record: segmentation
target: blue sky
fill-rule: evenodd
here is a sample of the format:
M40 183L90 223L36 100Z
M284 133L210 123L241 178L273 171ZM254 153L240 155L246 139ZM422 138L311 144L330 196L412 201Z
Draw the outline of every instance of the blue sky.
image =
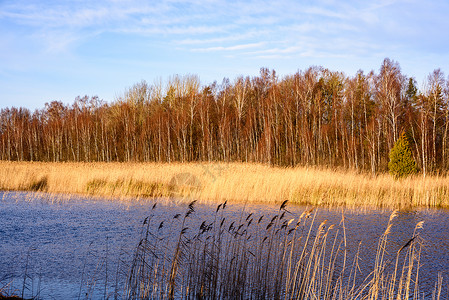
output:
M170 75L197 74L204 85L228 77L231 81L240 75L257 76L261 67L274 68L281 77L317 64L353 76L358 69L377 72L383 59L387 57L399 62L404 74L415 77L421 87L427 75L437 67L449 73L449 1L417 1L413 0L395 1L341 1L323 0L301 1L286 0L256 1L175 0L161 1L119 0L40 0L34 1L0 0L0 107L23 106L31 109L42 108L46 102L57 100L71 104L77 95L96 95L107 101L112 101L135 83L145 80L149 83L167 80Z

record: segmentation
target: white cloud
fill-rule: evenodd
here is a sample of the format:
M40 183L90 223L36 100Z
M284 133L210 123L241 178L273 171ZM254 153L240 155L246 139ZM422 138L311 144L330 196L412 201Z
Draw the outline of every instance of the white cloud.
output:
M192 51L197 52L205 52L224 51L234 51L243 50L251 48L256 48L261 47L266 43L262 42L258 42L260 43L253 43L236 45L223 47L223 46L200 48L192 49Z
M173 43L175 43L179 45L192 45L209 44L213 44L224 43L242 40L251 37L251 35L249 34L242 34L240 35L231 35L220 37L210 38L196 39L190 38L179 40L173 40Z
M428 5L414 1L374 0L370 2L321 0L313 2L308 1L284 0L273 1L257 0L230 2L215 0L165 0L154 2L139 0L60 1L55 4L36 0L19 1L8 0L0 4L0 20L17 27L26 28L21 38L34 44L33 50L39 48L44 53L58 53L73 52L94 40L98 36L106 33L120 37L130 35L137 38L142 37L142 43L153 44L169 44L186 53L206 53L220 57L228 55L266 59L289 59L300 56L340 55L357 56L383 51L383 53L396 52L414 45L425 33L421 26L428 28L431 13L438 9L447 11L447 4L432 4L428 9L430 15L420 14L422 26L410 20L417 15L415 10ZM441 13L431 20L437 25L446 24ZM440 41L448 40L446 35L440 35Z
M307 8L303 9L303 12L307 14L318 15L318 16L334 18L341 19L347 19L348 17L348 15L342 12L331 10L321 7L305 7Z
M257 55L252 58L256 59L271 60L278 59L287 60L285 59L289 59L293 58L291 56L287 56L278 54L273 54L271 55Z

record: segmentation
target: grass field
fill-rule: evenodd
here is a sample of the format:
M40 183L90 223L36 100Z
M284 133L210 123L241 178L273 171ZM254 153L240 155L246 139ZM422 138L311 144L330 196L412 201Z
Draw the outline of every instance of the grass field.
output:
M40 191L51 193L76 194L97 196L120 199L158 197L164 197L176 199L197 199L204 202L236 201L241 202L278 204L287 199L292 204L305 204L327 206L402 208L417 207L449 207L449 177L428 176L424 178L419 176L396 180L387 174L373 176L356 172L302 167L290 168L272 167L260 164L234 163L174 163L170 164L154 163L60 163L14 162L0 161L0 190L11 190Z

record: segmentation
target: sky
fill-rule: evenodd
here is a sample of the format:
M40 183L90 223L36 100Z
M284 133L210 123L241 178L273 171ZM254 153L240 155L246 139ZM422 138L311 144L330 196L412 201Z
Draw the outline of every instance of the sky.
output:
M387 57L399 63L403 74L416 78L419 86L423 85L427 75L437 68L449 74L449 1L395 0L346 1L320 0L221 1L215 0L162 0L158 1L128 0L0 0L0 107L26 107L32 110L43 108L45 103L56 100L71 105L77 96L96 96L108 102L114 101L133 85L144 80L150 84L167 80L172 75L198 75L203 85L228 78L232 81L239 76L257 76L261 67L274 69L281 78L312 66L321 66L353 76L358 70L378 72L383 59Z

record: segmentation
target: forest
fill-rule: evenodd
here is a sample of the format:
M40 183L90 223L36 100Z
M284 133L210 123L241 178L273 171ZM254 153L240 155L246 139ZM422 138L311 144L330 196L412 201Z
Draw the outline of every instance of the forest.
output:
M430 73L420 89L414 78L402 74L399 63L387 58L382 63L378 73L358 71L354 76L314 66L279 79L274 69L261 68L259 76L249 77L240 76L232 81L226 79L202 86L197 75L171 76L166 83L158 82L150 84L144 81L135 84L112 102L103 101L96 96L77 97L70 106L58 101L47 102L44 108L32 112L26 108L2 108L0 112L0 159L11 161L92 162L172 162L217 161L254 162L280 166L314 166L360 170L375 174L388 170L389 152L400 135L405 132L418 168L423 174L446 173L449 168L449 81L441 70L437 69Z

